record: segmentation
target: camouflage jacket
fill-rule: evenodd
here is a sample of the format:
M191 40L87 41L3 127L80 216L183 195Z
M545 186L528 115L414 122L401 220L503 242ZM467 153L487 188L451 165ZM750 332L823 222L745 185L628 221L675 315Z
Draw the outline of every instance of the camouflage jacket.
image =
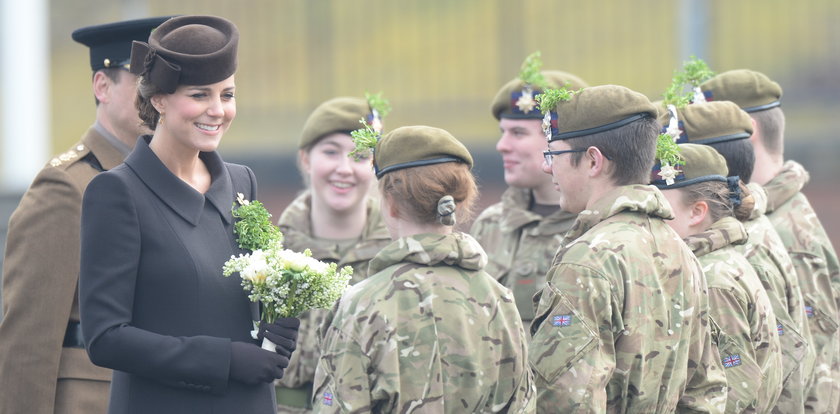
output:
M708 230L683 239L701 263L709 291L710 315L713 322L713 339L717 346L728 382L727 413L751 412L769 413L775 405L781 391L782 375L782 357L775 316L768 296L751 265L733 246L747 242L747 232L743 225L732 217L726 217L713 224Z
M450 235L423 234L399 239L388 246L370 262L371 277L349 289L329 315L323 331L323 349L316 373L313 404L316 412L334 412L353 413L376 412L449 413L534 412L535 392L532 373L528 368L526 335L510 292L484 271L487 259L479 244L467 234L455 233Z
M840 267L836 253L814 210L801 190L809 179L807 171L799 164L793 161L787 161L779 174L764 186L768 197L767 215L780 237L793 262L801 289L816 356L816 365L813 384L809 389L805 405L806 411L819 413L836 412L840 403L840 331L838 327L838 302L840 298Z
M352 284L367 278L368 263L378 252L392 241L379 213L379 204L377 200L369 198L367 204L368 221L357 244L341 257L335 243L316 238L312 235L311 224L311 193L307 191L297 197L281 214L278 224L284 236L284 247L298 252L309 248L314 258L325 261L338 263L339 267L352 266L354 270ZM318 331L328 310L313 310L302 314L296 349L282 379L278 381L279 385L291 388L296 388L312 382L319 355Z
M576 215L560 210L548 216L544 217L528 210L532 198L531 190L509 187L502 196L502 201L487 208L481 213L472 226L471 233L487 252L489 261L486 271L512 291L524 325L528 326L534 315L532 297L544 288L546 275L563 235L572 225Z
M813 371L815 356L809 328L806 320L802 294L792 262L782 242L765 213L767 206L767 197L763 187L751 182L749 188L755 200L755 207L749 219L744 223L749 236L747 243L737 247L752 265L768 294L777 320L777 327L783 354L783 390L776 407L778 412L789 413L803 412L805 393L808 388Z
M530 327L533 335L529 348L529 362L536 375L539 412L630 413L723 412L726 402L726 381L721 362L711 340L707 287L699 263L687 246L663 220L672 218L671 209L661 192L653 186L634 185L619 187L607 193L589 209L580 213L573 227L566 235L547 278L546 288L535 297L536 317Z

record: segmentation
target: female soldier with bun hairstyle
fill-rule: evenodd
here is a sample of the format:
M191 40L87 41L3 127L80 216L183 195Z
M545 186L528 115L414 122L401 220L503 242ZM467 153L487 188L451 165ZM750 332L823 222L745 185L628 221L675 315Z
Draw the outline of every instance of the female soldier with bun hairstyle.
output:
M215 150L236 114L234 75L239 31L229 20L211 16L180 16L162 23L150 36L148 42L133 42L130 70L142 78L137 92L140 117L154 134L141 137L124 163L95 177L84 194L81 226L80 310L84 342L93 363L114 370L110 394L109 413L275 413L274 380L281 377L294 347L299 321L294 318L279 319L260 333L278 345L275 353L261 349L249 335L259 311L241 288L239 278L224 278L222 272L224 261L239 253L231 210L237 192L249 200L256 197L256 180L250 168L224 162Z
M483 270L487 263L486 253L470 235L452 230L457 220L468 218L477 194L475 180L470 170L474 161L466 148L445 130L425 126L397 128L375 143L374 166L379 183L383 219L394 241L377 254L369 265L370 277L348 289L326 320L323 330L322 354L316 371L313 406L316 412L511 412L534 411L535 393L532 374L527 365L526 335L510 291Z
M685 241L700 261L707 281L713 337L718 349L728 384L727 413L755 412L770 413L781 392L782 376L782 359L776 320L769 297L752 266L735 247L747 241L747 233L741 221L749 219L754 202L746 186L736 177L726 177L728 169L725 159L710 146L694 144L680 144L679 148L684 165L670 184L661 178L660 169L655 167L651 182L660 189L671 205L675 218L667 222Z

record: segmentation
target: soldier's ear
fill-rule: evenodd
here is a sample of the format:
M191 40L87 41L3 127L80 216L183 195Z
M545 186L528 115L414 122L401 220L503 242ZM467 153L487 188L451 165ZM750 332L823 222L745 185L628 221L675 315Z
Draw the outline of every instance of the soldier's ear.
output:
M707 202L701 200L696 202L692 205L690 210L689 225L692 226L702 226L704 221L708 215L709 209Z
M98 71L94 73L92 83L93 92L98 102L109 102L109 91L111 87L112 83L110 79L103 71Z

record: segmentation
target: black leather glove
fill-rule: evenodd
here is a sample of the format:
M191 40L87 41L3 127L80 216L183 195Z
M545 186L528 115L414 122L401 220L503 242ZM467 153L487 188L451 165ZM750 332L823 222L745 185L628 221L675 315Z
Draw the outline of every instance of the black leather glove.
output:
M276 345L276 352L281 355L286 356L287 358L291 357L292 352L296 349L296 343L300 321L298 318L278 318L275 322L270 324L262 322L260 328L261 336L266 338Z
M257 385L261 383L268 383L283 377L284 369L289 365L289 360L287 356L282 355L265 350L253 344L244 342L231 342L231 351L230 370L229 377L234 380L251 385Z

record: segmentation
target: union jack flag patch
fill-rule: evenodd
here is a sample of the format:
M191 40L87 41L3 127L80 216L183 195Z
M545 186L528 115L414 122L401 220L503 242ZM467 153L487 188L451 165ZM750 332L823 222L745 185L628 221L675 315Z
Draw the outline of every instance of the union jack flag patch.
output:
M572 315L555 315L552 319L552 325L555 326L570 326L572 322Z
M784 335L784 329L782 325L783 324L778 324L777 327L778 335Z
M807 317L810 318L814 316L814 312L813 307L809 306L805 306L805 312Z
M729 368L741 365L741 362L740 355L735 354L737 355L730 355L722 359L723 366L726 368Z
M330 393L324 393L323 397L323 401L322 401L324 405L331 406L333 402L333 395Z

